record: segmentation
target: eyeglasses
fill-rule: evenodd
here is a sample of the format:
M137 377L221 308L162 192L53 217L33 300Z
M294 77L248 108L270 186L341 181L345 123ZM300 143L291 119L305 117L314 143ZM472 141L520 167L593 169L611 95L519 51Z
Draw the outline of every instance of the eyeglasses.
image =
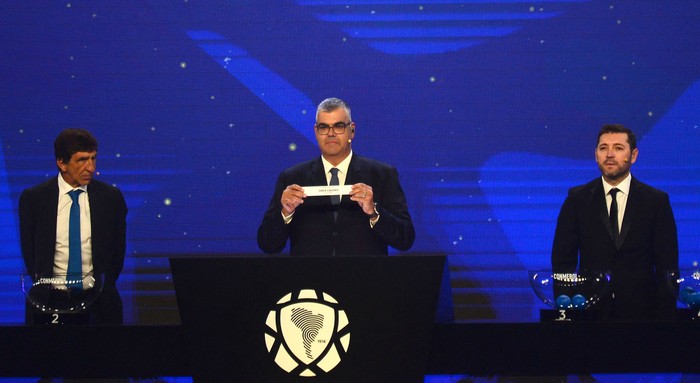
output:
M351 122L346 123L342 122L337 122L332 127L334 134L343 134L348 126L349 126L353 123ZM315 126L317 130L320 135L326 135L330 133L331 126L324 124L316 124Z

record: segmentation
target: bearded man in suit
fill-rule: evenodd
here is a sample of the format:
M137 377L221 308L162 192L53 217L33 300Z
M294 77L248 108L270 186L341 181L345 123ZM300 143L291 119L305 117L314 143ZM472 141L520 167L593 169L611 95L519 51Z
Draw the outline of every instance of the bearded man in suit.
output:
M555 273L571 273L584 270L595 272L610 271L610 287L597 305L600 320L640 321L649 320L673 320L676 316L676 303L674 294L667 281L666 272L678 270L678 250L677 229L668 194L641 182L630 174L631 165L636 162L639 152L634 133L623 125L609 124L602 127L598 135L595 157L602 176L584 185L571 188L560 210L551 254L552 268Z

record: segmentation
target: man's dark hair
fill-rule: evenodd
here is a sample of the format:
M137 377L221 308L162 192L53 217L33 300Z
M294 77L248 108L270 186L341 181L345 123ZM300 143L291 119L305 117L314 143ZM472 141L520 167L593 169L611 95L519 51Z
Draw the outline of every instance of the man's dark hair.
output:
M603 125L598 134L598 139L596 145L600 142L600 138L603 134L614 133L626 133L628 138L626 139L630 146L630 149L633 150L637 148L636 137L632 131L628 128L621 124L607 124Z
M88 152L97 151L98 145L97 141L91 133L86 130L78 128L70 128L62 131L57 137L54 143L55 156L57 160L61 159L63 163L68 163L74 154L78 152Z

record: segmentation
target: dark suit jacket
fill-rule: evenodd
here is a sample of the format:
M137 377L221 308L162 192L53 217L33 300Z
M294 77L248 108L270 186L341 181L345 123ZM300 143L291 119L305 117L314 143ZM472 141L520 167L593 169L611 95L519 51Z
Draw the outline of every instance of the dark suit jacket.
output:
M335 206L330 203L330 197L323 196L306 198L303 204L297 207L291 223L286 226L281 214L282 205L280 201L283 190L290 184L297 184L301 186L319 186L328 185L321 158L299 164L282 172L278 178L273 196L258 231L257 239L260 249L267 253L278 253L284 249L288 238L290 242L290 254L294 256L328 256L334 254L339 256L348 255L388 255L388 246L405 251L411 247L415 238L415 233L403 191L399 183L398 173L395 168L377 161L353 154L344 185L350 185L361 182L371 186L380 217L374 228L370 228L368 216L363 212L357 202L351 201L347 195L343 196L340 205ZM337 222L333 216L334 208L338 211Z
M555 272L572 272L577 269L582 270L611 272L611 289L600 305L602 319L631 320L674 319L676 311L675 297L666 280L665 271L678 270L678 247L676 226L668 195L633 178L631 184L618 243L613 242L610 222L601 177L586 184L570 189L558 218L552 252L552 267Z
M123 268L126 246L126 224L127 206L119 189L103 182L93 179L87 187L91 216L92 250L94 275L104 274L104 286L100 298L93 304L96 315L108 322L122 321L122 305L116 286L117 279ZM19 212L21 245L25 266L30 275L40 274L49 275L53 273L56 235L56 226L58 202L59 197L57 179L54 177L34 187L26 189L22 192L19 202Z

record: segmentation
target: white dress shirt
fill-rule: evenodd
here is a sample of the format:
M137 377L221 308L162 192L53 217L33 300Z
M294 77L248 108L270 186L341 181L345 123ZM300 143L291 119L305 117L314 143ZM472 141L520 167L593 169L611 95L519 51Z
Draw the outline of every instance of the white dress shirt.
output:
M330 170L335 167L340 171L338 171L339 185L345 185L345 179L346 181L349 165L353 154L351 150L349 155L340 163L336 166L334 166L324 158L321 156L326 176L327 184L330 185L330 181L332 176Z
M631 172L623 181L616 186L609 185L603 178L603 184L608 212L609 214L612 201L612 195L609 194L610 190L616 187L619 191L616 196L617 203L618 207L618 229L621 231L623 223L623 219L629 194L631 182Z

